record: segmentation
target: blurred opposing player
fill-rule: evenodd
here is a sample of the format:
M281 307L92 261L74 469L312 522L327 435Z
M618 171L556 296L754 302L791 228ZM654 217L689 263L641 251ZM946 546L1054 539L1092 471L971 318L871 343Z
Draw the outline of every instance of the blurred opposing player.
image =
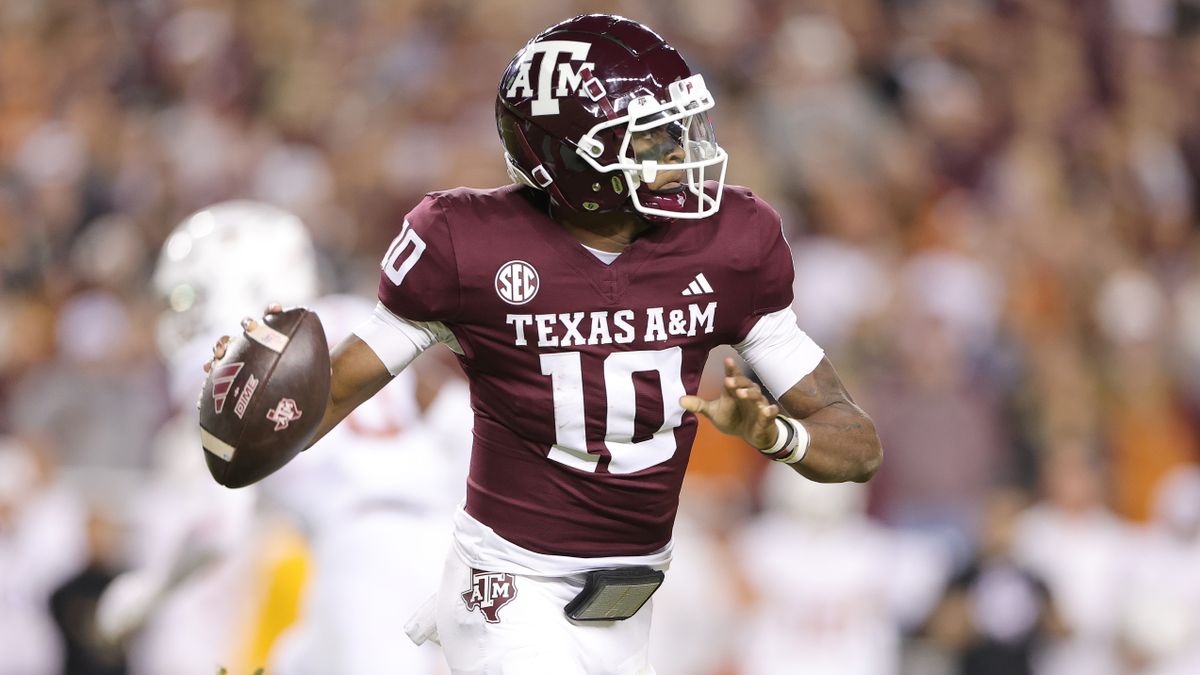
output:
M216 665L238 664L260 592L252 572L253 534L260 534L263 521L255 519L265 497L299 518L309 536L315 562L302 623L288 638L272 673L372 673L380 665L394 672L435 672L436 652L392 639L421 598L405 603L405 593L425 593L436 584L440 541L399 556L396 542L423 541L428 520L443 511L443 529L455 495L443 476L452 439L437 447L417 430L422 429L412 374L397 380L310 454L312 467L290 466L256 489L232 491L217 486L209 475L194 434L196 420L195 399L203 374L195 366L198 351L208 351L218 328L274 302L312 305L337 340L346 315L359 313L353 298L338 296L317 299L316 256L306 229L296 216L264 203L234 200L202 210L185 220L166 242L155 276L156 287L170 305L158 327L160 347L170 366L173 396L180 411L157 444L163 467L132 511L146 521L140 540L148 547L140 566L116 583L99 610L102 627L117 639L138 632L138 673L214 673ZM389 624L385 610L407 613ZM398 488L404 490L404 500L393 498Z
M496 119L514 185L490 190L460 189L430 194L408 214L382 264L378 306L369 322L334 350L331 398L318 433L326 432L439 341L454 349L471 384L475 436L465 506L456 512L454 541L436 603L436 630L454 673L648 673L649 600L672 556L671 532L698 413L802 474L821 481L867 480L883 457L872 422L850 397L821 349L798 328L791 310L793 266L777 212L747 189L724 186L726 154L717 144L708 113L715 103L704 82L662 38L637 22L604 14L566 20L533 38L510 63L497 90ZM716 401L693 396L710 349L733 343L781 401L777 407L728 360L724 391ZM418 639L433 635L428 620L413 626Z
M128 519L134 532L133 570L118 578L103 595L97 613L100 630L111 639L131 641L130 665L134 673L168 673L210 675L219 667L237 664L243 635L250 633L253 611L256 491L229 491L212 482L195 440L196 394L202 381L193 364L210 346L214 326L227 324L231 307L249 309L267 297L291 304L311 299L317 290L314 250L298 218L266 204L237 200L201 210L179 225L165 243L155 271L154 286L168 307L156 324L157 345L168 368L170 394L177 413L156 436L153 473L145 488L130 498ZM254 260L262 249L276 252L269 264Z
M685 483L673 532L674 555L669 574L654 598L654 621L651 627L650 647L656 675L724 675L728 673L740 641L738 633L740 598L737 571L724 534L745 514L745 488L737 481L691 475Z
M949 566L948 556L929 541L885 529L865 516L865 488L852 484L827 485L801 480L774 470L766 472L764 510L737 539L736 550L742 574L752 589L755 600L740 633L739 672L745 675L790 675L799 674L875 675L900 672L901 630L919 623L937 598ZM880 571L880 561L887 561L887 572Z
M1131 574L1121 583L1124 596L1121 637L1129 659L1124 672L1140 675L1182 675L1200 672L1200 465L1180 467L1163 479L1156 491L1152 522L1132 550Z
M0 434L0 675L46 675L63 671L63 648L49 611L53 591L86 562L84 506L75 493L54 479L45 462L39 462L28 440Z
M1104 506L1102 483L1094 458L1082 445L1063 445L1046 454L1040 470L1044 499L1022 513L1017 525L1015 545L1019 560L1046 583L1069 631L1066 636L1045 646L1038 655L1037 672L1041 675L1073 675L1077 673L1112 675L1123 672L1118 656L1117 631L1121 599L1133 542L1128 527Z
M451 374L426 416L418 409L414 374L406 371L306 454L305 461L291 463L262 483L265 493L301 518L312 549L314 573L306 590L300 622L279 642L268 671L281 675L404 673L419 675L442 672L440 651L432 642L419 647L397 636L410 616L438 585L454 507L461 500L469 442L469 395L464 384ZM370 302L350 295L326 296L308 305L318 314L332 342L345 336L371 308Z

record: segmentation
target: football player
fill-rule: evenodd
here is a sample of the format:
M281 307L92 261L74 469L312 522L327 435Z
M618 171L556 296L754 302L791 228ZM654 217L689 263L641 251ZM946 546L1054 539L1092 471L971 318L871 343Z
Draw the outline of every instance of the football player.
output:
M918 627L937 600L950 568L950 556L932 538L883 528L866 516L866 486L855 484L824 484L794 480L783 471L768 470L764 478L764 511L747 524L733 542L741 572L755 600L736 633L741 646L737 672L746 675L781 675L799 672L809 674L872 675L903 672L901 653L903 631ZM880 560L888 560L887 574L880 574Z
M439 410L460 426L469 409L461 387L451 380L423 415L417 404L414 372L407 372L357 411L302 462L287 467L253 490L228 491L212 482L195 439L198 348L206 352L222 326L273 301L313 306L331 338L342 339L371 305L362 298L332 294L318 298L317 258L307 229L297 216L265 203L241 200L212 205L183 220L166 242L155 271L155 288L169 305L156 325L160 350L168 360L178 415L157 440L159 471L133 505L144 553L135 569L114 583L99 605L100 628L113 640L135 637L135 672L212 675L220 664L234 672L256 608L244 600L260 596L253 577L253 552L261 549L265 504L279 505L302 526L313 559L298 623L277 646L269 672L282 674L403 672L417 675L441 672L438 650L393 639L400 625L428 596L420 589L437 582L437 569L464 468L455 465L455 454L466 455L466 444L452 433L431 431L428 421ZM255 260L267 249L275 253L265 260Z
M195 437L198 376L194 364L211 345L213 334L229 322L231 312L261 307L260 293L288 304L303 302L316 295L316 257L304 226L294 215L266 204L239 199L200 210L178 225L164 244L155 267L153 285L166 306L154 324L157 347L166 365L171 403L176 411L154 438L154 463L147 480L125 503L133 542L132 569L117 578L103 593L97 607L97 631L110 642L129 642L131 672L211 675L221 666L234 667L253 607L252 575L255 568L256 491L226 491L211 481ZM269 263L258 263L254 258L268 246L275 254Z
M420 639L437 633L453 673L652 673L648 653L649 600L672 556L671 529L699 413L812 481L865 481L877 470L883 454L871 421L849 396L821 349L798 328L791 310L793 267L777 211L744 188L724 185L726 152L718 145L708 115L715 102L704 81L663 38L637 22L605 14L565 20L534 37L513 59L499 83L495 117L513 185L489 190L459 189L428 194L407 216L383 260L378 304L369 320L332 351L333 385L318 434L325 433L434 344L445 343L456 353L471 384L474 441L465 502L455 515L453 543L429 621L415 621L410 634ZM723 393L713 401L694 396L710 349L733 344L779 401L776 405L727 359Z

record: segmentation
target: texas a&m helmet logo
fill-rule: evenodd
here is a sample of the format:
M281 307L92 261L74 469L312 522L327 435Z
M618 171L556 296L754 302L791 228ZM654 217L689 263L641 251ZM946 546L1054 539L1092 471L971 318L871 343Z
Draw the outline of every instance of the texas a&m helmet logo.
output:
M595 102L607 94L603 85L593 74L595 63L584 62L573 70L571 62L582 62L587 57L591 43L567 40L545 40L527 45L521 56L514 76L504 92L507 99L532 97L530 115L535 116L558 114L560 110L557 98L573 95L586 96ZM542 54L535 83L531 73L533 56Z
M294 400L289 398L282 398L273 409L269 410L266 415L267 419L275 423L274 431L279 431L286 428L290 422L298 419L302 416L302 412L297 406Z
M487 572L473 569L472 584L471 588L461 593L461 597L465 604L468 611L479 609L488 623L499 623L498 611L516 597L517 591L514 574Z
M531 301L538 291L540 280L536 269L526 261L514 260L506 263L500 267L495 278L495 288L499 296L506 302L513 305L521 305Z
M244 362L237 362L220 366L213 371L212 375L213 381L211 393L214 405L214 411L219 414L223 411L226 399L235 379L244 366Z

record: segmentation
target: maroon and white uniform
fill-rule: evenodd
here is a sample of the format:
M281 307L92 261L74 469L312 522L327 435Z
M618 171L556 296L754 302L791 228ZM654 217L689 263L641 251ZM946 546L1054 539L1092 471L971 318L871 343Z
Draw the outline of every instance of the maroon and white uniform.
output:
M781 394L815 367L824 353L796 327L791 311L793 268L777 212L744 188L727 187L721 211L707 219L653 226L608 265L548 216L545 198L533 190L514 186L488 190L460 189L429 194L409 215L383 262L377 312L357 333L395 373L417 353L439 339L454 348L471 383L475 438L465 503L456 520L456 548L465 563L480 569L552 576L623 564L668 564L672 525L697 421L677 403L683 394L696 392L709 351L720 344L736 345L774 393Z

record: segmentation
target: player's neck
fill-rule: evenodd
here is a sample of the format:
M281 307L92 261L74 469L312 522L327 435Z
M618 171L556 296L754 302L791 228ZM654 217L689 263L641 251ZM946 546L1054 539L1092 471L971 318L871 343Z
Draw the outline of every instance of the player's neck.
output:
M563 227L583 245L602 251L611 252L621 252L653 225L633 214L608 214L600 215L582 214L572 214L568 216L552 214Z

